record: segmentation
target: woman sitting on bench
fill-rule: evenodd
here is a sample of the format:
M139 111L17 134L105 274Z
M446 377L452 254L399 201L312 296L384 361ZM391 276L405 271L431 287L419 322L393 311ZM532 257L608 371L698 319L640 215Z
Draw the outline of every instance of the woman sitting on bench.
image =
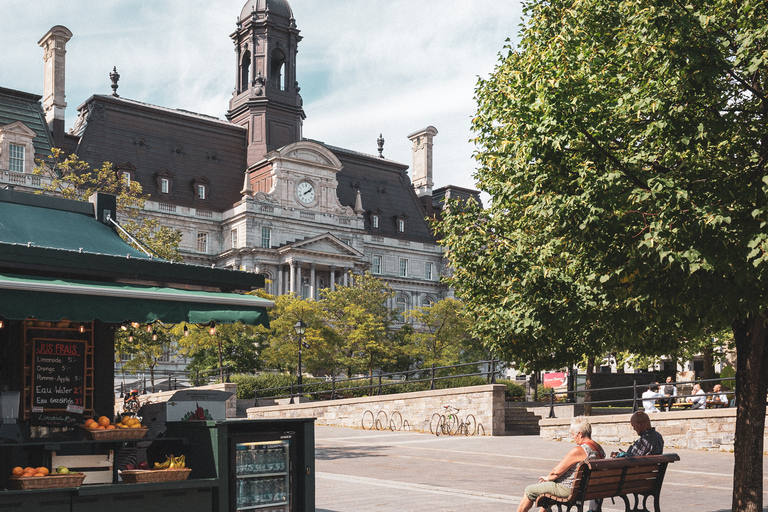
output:
M539 483L527 486L524 491L524 496L517 510L519 512L525 512L530 510L539 495L546 493L562 497L569 497L574 483L576 469L581 462L590 459L605 459L605 453L602 447L591 439L591 425L585 417L576 417L570 427L570 433L577 445L545 476L539 478Z

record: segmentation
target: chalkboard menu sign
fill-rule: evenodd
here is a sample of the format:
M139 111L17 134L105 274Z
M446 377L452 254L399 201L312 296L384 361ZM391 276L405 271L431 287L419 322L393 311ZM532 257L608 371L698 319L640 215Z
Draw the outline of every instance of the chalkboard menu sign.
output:
M38 338L33 339L32 406L32 411L41 415L38 419L46 417L50 420L63 419L73 412L82 414L85 396L84 388L86 363L85 358L86 343L82 340L73 340ZM50 413L60 410L59 418L52 417ZM64 419L63 423L70 422Z

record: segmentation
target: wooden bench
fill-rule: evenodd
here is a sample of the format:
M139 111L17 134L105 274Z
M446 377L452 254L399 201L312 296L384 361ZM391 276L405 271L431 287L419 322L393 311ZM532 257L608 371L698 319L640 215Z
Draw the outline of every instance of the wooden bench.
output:
M558 512L569 511L574 508L580 512L587 510L590 500L597 500L598 504L597 511L602 510L602 499L620 497L624 502L626 512L650 512L648 499L653 498L653 512L660 512L660 493L667 465L672 462L680 460L678 454L666 454L635 457L627 457L586 461L581 463L578 467L571 496L563 498L548 494L539 495L535 505L550 510L556 505Z

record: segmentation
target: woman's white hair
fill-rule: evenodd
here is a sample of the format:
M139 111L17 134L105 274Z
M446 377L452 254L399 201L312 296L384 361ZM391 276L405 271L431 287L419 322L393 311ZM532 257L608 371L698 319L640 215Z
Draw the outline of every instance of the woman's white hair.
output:
M574 418L570 426L571 433L580 432L587 438L591 438L592 428L590 423L585 416L579 416Z

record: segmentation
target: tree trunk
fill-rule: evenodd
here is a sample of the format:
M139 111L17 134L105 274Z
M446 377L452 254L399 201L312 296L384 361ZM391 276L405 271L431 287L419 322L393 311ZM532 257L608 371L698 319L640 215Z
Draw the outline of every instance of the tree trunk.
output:
M149 365L150 374L150 378L151 392L155 394L155 386L154 369L155 365Z
M594 373L595 360L595 356L589 356L587 364L585 386L585 397L584 416L591 416L591 406L590 402L592 401L592 393L591 393L593 373Z
M533 394L533 402L537 402L538 400L538 393L537 386L538 388L537 379L537 375L536 371L533 371L529 380L529 384L532 388Z
M701 379L706 380L715 379L713 347L712 345L708 345L702 350L703 360L703 369ZM705 391L710 392L714 386L714 382L708 382L704 384Z
M219 368L220 378L220 383L224 383L223 359L222 350L222 344L221 337L217 335L218 357Z
M737 353L736 392L737 413L734 452L735 465L734 469L732 510L738 512L763 512L763 465L764 433L766 410L766 393L768 389L768 360L766 318L761 315L751 315L746 319L733 321L733 329Z

